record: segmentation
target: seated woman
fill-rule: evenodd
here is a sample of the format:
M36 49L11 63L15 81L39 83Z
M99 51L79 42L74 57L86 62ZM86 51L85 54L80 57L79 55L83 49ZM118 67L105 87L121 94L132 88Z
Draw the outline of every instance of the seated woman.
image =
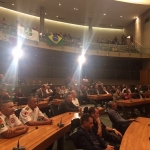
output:
M95 107L90 107L89 110L89 114L93 117L94 121L94 124L93 129L94 133L98 135L103 138L104 138L104 140L109 142L110 144L115 146L116 149L119 149L119 145L121 142L122 138L122 134L118 131L117 130L110 127L104 125L101 121L99 117L99 109Z

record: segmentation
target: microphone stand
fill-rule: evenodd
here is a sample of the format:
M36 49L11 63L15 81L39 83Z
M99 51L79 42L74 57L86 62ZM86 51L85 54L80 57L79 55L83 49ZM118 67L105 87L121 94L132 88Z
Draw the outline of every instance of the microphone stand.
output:
M33 131L38 129L38 127L37 125L34 129L28 132L23 135L20 136L18 140L17 147L14 147L13 150L26 150L26 148L22 146L20 146L20 139L25 135Z

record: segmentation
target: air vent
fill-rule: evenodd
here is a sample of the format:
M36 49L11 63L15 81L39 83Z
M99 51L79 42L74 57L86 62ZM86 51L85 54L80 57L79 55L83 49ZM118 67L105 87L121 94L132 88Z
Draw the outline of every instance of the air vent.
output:
M145 23L149 22L149 17L145 19Z
M0 1L0 3L4 3L3 4L6 2Z

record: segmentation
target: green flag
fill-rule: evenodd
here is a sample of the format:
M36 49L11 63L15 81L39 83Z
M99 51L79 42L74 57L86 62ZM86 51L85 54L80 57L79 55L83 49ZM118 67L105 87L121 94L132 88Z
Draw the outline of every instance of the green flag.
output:
M48 34L50 35L46 35L46 40L49 45L61 46L64 45L64 41L63 37L59 36L60 35Z

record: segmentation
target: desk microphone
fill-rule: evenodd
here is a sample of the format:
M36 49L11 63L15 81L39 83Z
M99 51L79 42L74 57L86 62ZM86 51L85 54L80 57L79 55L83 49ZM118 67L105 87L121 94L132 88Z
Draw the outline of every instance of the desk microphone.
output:
M59 123L56 125L60 128L64 126L64 124L62 124L62 116L61 119Z
M23 135L20 136L18 140L17 147L14 147L13 150L26 150L26 148L22 146L20 146L20 141L19 140L25 135L33 131L38 129L38 127L37 125L34 129L28 132Z

